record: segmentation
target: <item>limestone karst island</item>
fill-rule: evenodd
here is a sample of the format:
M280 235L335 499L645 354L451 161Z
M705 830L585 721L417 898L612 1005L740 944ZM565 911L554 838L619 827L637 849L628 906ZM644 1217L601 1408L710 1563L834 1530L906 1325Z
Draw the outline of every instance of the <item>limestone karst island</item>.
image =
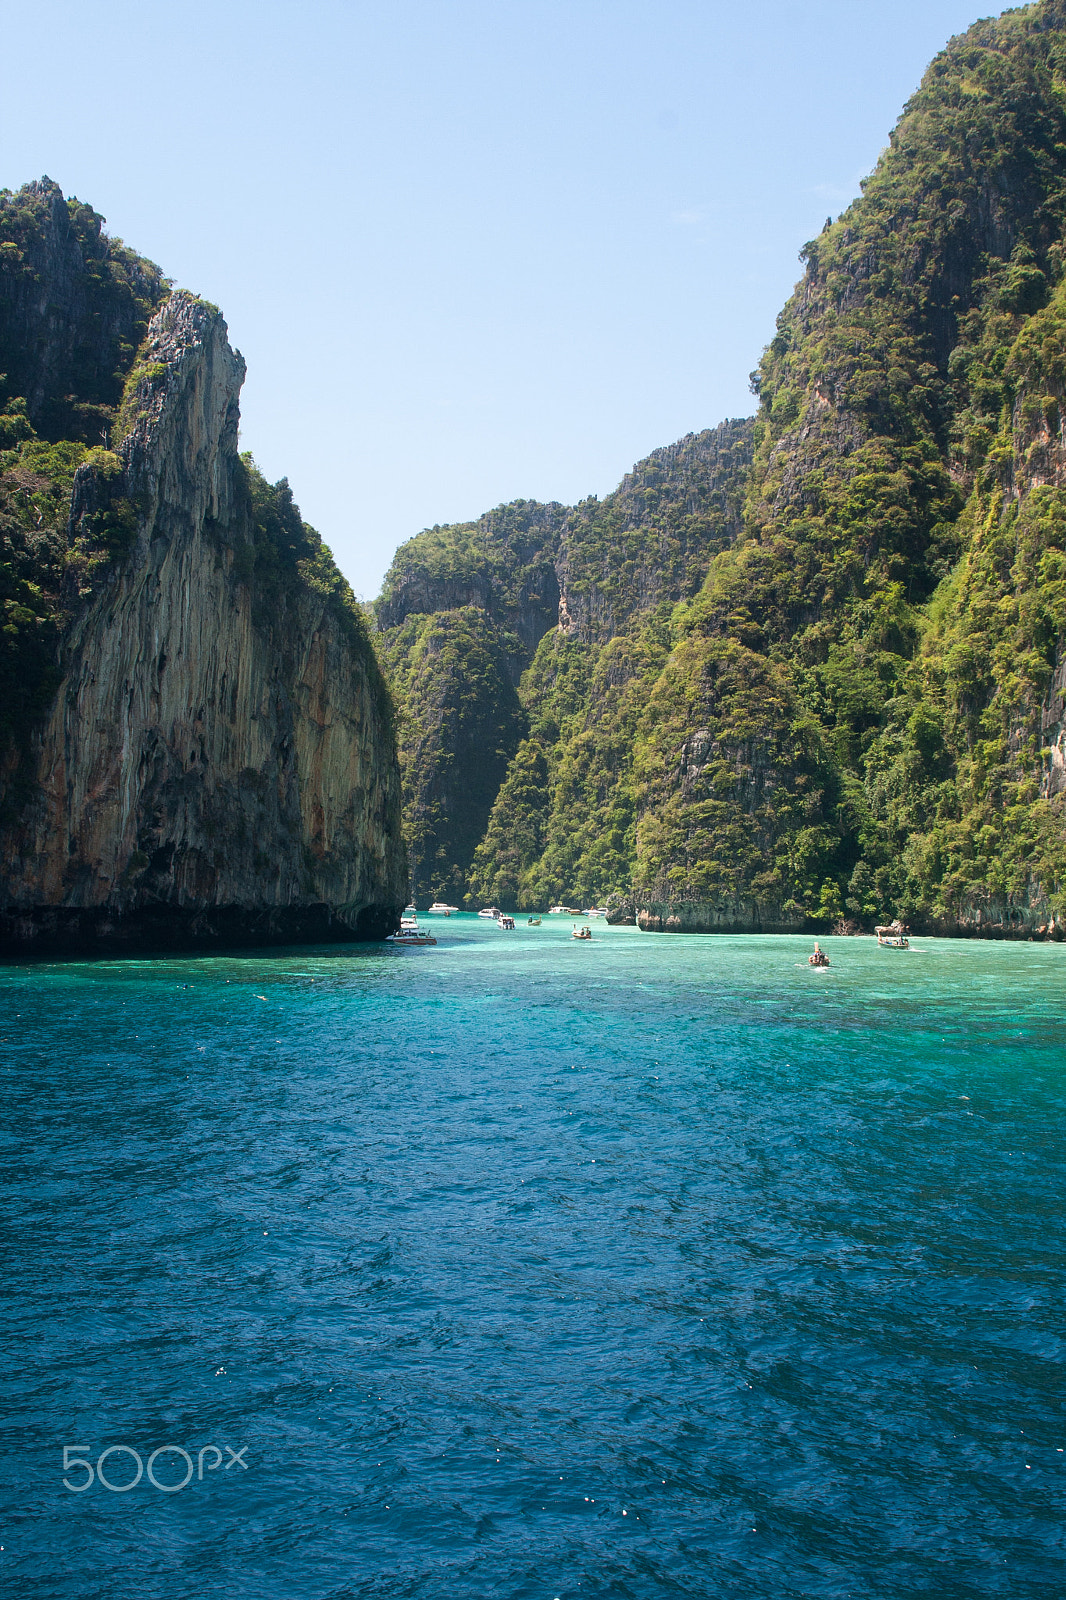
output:
M945 40L971 0L732 7L699 0L434 0L136 6L7 8L7 167L0 202L0 1012L7 1273L0 1309L8 1499L0 1530L0 1594L30 1600L1063 1600L1066 1452L1066 0L1038 0ZM863 184L800 186L870 162Z
M371 616L358 607L318 534L303 522L286 481L271 486L236 446L242 367L217 308L172 288L157 267L110 240L93 208L46 178L0 196L0 860L0 930L6 951L382 938L409 899L533 912L555 902L600 905L648 930L783 932L870 928L895 916L929 932L1061 938L1066 912L1066 7L1045 1L974 26L933 61L858 199L803 247L804 272L752 377L756 415L697 430L640 461L613 494L571 507L518 500L469 523L429 528L400 547Z
M98 214L46 179L0 197L0 314L2 586L2 942L9 949L177 946L383 937L397 925L407 894L393 706L363 616L318 535L303 522L285 481L271 487L236 447L244 361L231 347L219 308L171 288L155 266L108 240Z

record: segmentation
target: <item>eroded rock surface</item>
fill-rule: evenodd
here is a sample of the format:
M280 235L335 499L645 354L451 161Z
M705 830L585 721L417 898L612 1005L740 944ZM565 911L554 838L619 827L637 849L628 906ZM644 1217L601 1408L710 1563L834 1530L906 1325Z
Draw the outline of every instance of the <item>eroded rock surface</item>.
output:
M135 543L90 592L62 641L61 684L31 750L32 782L0 838L0 939L7 950L150 944L169 946L328 938L380 937L396 925L406 897L406 866L400 831L400 792L390 702L360 620L320 573L299 562L269 583L261 579L246 467L237 454L238 397L245 370L216 308L177 293L155 315L123 406L121 493L138 509ZM71 534L116 488L87 466L75 481Z

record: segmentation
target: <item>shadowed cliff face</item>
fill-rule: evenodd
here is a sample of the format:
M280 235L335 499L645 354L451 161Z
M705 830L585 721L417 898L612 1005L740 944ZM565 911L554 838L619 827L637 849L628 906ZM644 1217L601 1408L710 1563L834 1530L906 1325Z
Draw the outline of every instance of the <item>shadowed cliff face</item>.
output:
M0 359L0 396L22 396L37 434L48 439L82 440L93 446L103 440L133 355L146 333L150 317L167 295L168 284L160 269L106 234L100 214L77 200L66 201L58 185L46 177L14 193L0 192Z
M628 474L616 493L570 508L519 501L486 514L476 523L427 529L399 549L376 608L383 657L403 713L401 756L416 900L441 898L514 907L545 905L554 900L597 900L630 876L634 823L630 780L635 715L647 678L661 666L665 611L697 591L714 552L736 539L751 453L752 422L729 421L653 453Z
M238 399L245 363L229 346L224 320L214 308L178 293L157 314L128 385L120 418L121 494L138 512L133 548L97 578L62 642L60 687L33 745L34 784L16 823L2 835L2 936L7 947L152 942L171 944L381 936L396 924L406 897L406 865L401 841L399 779L389 700L361 624L336 593L340 580L319 544L319 567L298 560L269 587L261 581L247 467L237 454ZM115 498L115 486L90 465L76 475L71 539Z

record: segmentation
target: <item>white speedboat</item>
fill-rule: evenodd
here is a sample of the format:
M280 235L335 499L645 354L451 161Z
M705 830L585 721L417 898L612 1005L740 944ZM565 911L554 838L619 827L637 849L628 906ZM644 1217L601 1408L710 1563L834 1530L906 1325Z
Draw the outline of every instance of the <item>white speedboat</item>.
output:
M606 918L608 912L608 908L604 906L602 907L594 907L584 911L583 915L588 918Z
M428 909L430 914L440 914L449 915L460 910L457 906L447 904L437 901L430 905Z
M434 946L437 942L434 936L415 927L401 925L400 931L386 937L386 942L396 946L411 947Z
M497 920L501 914L498 908L493 907L483 909L478 912L478 917Z

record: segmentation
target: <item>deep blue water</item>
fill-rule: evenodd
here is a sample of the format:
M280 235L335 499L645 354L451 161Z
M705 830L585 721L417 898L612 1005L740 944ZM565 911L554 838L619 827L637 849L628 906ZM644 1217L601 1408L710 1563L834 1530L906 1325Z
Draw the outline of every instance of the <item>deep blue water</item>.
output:
M5 1593L34 1598L224 1595L273 1600L505 1597L1061 1597L1066 1591L1063 1520L1066 1479L1066 948L921 940L905 955L863 940L830 941L831 971L807 969L808 940L657 937L604 927L583 947L559 918L510 934L467 917L435 920L435 950L371 948L11 967L0 970L8 1216L4 1310ZM94 1482L83 1468L62 1469L64 1445L91 1460Z

